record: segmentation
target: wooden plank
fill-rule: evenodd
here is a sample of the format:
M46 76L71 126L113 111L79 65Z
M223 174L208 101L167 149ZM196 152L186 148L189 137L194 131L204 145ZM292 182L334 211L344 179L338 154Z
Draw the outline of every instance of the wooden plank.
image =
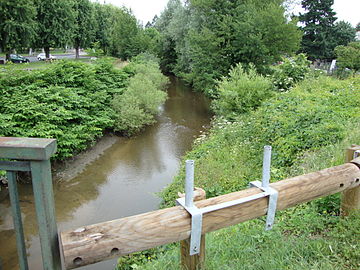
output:
M205 239L206 237L204 233L201 237L200 248L200 253L192 256L190 256L190 238L180 241L180 261L181 267L185 270L193 270L202 269L204 268L205 258ZM202 189L199 188L195 188L194 195L194 201L198 201L206 199L206 192ZM181 198L185 196L185 194L179 194L180 199Z
M0 137L0 158L18 159L27 160L46 160L50 158L56 151L56 139L31 138L9 137Z
M191 221L188 213L182 207L178 206L124 218L87 226L70 231L61 232L60 244L66 269L72 269L77 267L94 263L111 258L115 255L120 256L189 238ZM279 191L278 210L282 210L311 200L359 186L360 170L355 164L348 163L343 165L326 169L316 172L283 180L269 185ZM265 215L267 211L268 198L262 198L250 202L209 213L204 214L202 231L205 233L213 231ZM205 207L261 193L256 187L200 201L195 203L198 207Z
M347 216L352 213L356 211L360 211L360 186L346 190L342 192L341 201L341 215L343 216ZM360 146L357 146L353 145L353 146L347 149L346 148L345 157L345 161L347 162L351 162L356 165L360 168L360 158L354 159L353 161L354 153L356 150L360 150ZM360 181L358 177L357 181Z

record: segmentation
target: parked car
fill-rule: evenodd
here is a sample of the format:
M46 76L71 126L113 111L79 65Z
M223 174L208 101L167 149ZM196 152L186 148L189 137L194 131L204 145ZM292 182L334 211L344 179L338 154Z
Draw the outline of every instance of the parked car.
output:
M17 54L10 54L10 61L14 63L27 63L31 61L29 59Z
M47 58L46 59L46 54L44 53L40 53L37 57L37 58L39 61L46 60ZM56 60L56 57L50 54L48 59L49 59L52 60Z

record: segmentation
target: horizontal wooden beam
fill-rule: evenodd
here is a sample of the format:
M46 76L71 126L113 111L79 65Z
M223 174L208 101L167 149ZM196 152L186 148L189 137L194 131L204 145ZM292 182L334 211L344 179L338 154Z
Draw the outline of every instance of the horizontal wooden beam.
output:
M60 244L66 269L71 269L105 260L115 256L120 256L189 238L191 220L186 210L178 206L105 222L82 227L75 230L60 232ZM311 200L359 186L360 170L355 164L349 163L316 172L283 180L269 185L279 191L278 210L282 210ZM205 233L213 231L265 215L267 211L268 198L262 198L250 202L209 213L204 214L202 232ZM196 202L197 208L205 207L246 197L260 192L256 187Z

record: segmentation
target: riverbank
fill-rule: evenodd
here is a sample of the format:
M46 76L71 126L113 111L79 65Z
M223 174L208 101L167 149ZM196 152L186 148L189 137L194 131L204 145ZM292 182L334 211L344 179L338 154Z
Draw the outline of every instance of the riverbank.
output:
M3 86L0 91L0 101L2 105L0 109L0 136L31 137L56 138L58 142L58 150L51 159L58 161L67 159L85 150L107 131L129 136L141 131L147 125L153 124L159 107L167 99L164 90L168 80L160 71L158 64L150 57L140 55L134 59L132 63L121 69L114 67L114 59L100 59L91 64L74 61L60 61L49 65L47 69L30 71L18 71L6 70L0 73L0 84Z
M195 186L205 188L208 198L246 188L249 182L260 179L261 171L262 147L267 144L273 145L271 181L275 181L338 165L344 163L344 149L354 144L360 144L359 120L360 84L360 76L342 80L330 77L308 78L286 93L276 93L272 98L268 99L258 108L246 114L238 115L232 122L219 117L209 134L198 142L192 151L188 153L184 159L195 159ZM341 218L339 214L340 197L338 193L309 203L300 205L286 211L277 211L275 227L272 231L264 232L264 219L250 221L209 234L207 241L206 269L358 269L360 265L359 249L360 236L356 231L360 224L359 215ZM179 249L175 246L172 250L159 255L157 260L141 265L140 269L179 269ZM184 172L183 168L176 180L160 194L166 206L172 205L179 191L183 190Z
M117 136L113 134L108 134L98 139L95 145L83 151L79 154L72 157L62 162L56 162L52 164L52 168L53 178L56 182L68 181L83 172L86 167L97 159L108 149L112 146L125 138Z

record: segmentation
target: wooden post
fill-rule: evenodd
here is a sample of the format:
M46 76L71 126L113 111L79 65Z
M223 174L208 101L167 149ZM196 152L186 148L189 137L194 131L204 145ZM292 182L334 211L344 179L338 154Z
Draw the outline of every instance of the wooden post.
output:
M345 190L342 194L341 203L341 215L343 216L347 216L351 213L355 211L359 211L360 209L360 186L358 186L353 188ZM347 149L346 150L345 157L345 161L347 162L351 162L354 158L354 154L356 150L360 150L360 146L352 145L353 146ZM360 167L358 162L353 162L354 164L359 166ZM359 179L356 180L359 181Z
M192 256L190 256L190 238L180 241L181 263L181 267L186 270L195 270L202 269L204 268L205 256L205 234L202 234L200 248L200 253ZM198 201L206 199L206 193L203 189L199 188L195 188L194 197L194 201ZM185 195L183 194L179 194L179 197L184 197Z

